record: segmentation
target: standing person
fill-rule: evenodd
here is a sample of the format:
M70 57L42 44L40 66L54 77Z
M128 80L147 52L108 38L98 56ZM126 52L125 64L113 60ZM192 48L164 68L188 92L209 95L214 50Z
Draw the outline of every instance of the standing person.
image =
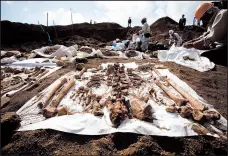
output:
M142 35L141 36L141 47L140 45L141 51L146 52L144 51L148 50L149 38L151 36L150 31L150 27L147 22L147 19L145 18L144 17L141 21L141 22L143 26L142 25L142 30L140 30L138 34Z
M195 25L196 19L194 16L193 23L193 27Z
M184 47L188 48L192 48L192 47L197 49L204 50L211 49L201 55L207 57L216 64L225 65L227 66L227 9L220 9L214 6L213 3L208 2L204 2L197 8L195 12L195 16L197 20L201 20L204 23L208 23L207 26L207 30L204 34L197 38L184 43ZM215 48L214 48L216 44L219 45Z
M179 27L181 30L185 27L186 23L186 18L184 16L186 15L182 15L182 17L179 21Z
M180 47L182 44L182 38L176 33L172 30L169 30L169 34L170 38L169 44L170 46L173 41L175 43L173 44L177 47Z
M131 17L129 17L128 22L128 27L131 27L131 21L132 23Z
M90 20L90 24L92 24L92 20Z

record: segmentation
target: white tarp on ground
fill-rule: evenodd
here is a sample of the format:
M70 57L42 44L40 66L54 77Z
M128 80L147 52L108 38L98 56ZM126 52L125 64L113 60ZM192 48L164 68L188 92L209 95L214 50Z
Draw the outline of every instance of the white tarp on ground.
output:
M13 62L13 63L8 65L8 66L15 67L32 67L41 66L46 67L53 68L57 67L56 63L53 63L50 59L44 58L32 58L34 59L29 59L21 61Z
M75 57L80 55L81 56L84 58L93 57L110 58L122 58L126 59L129 58L125 55L128 51L121 52L123 51L119 51L116 49L118 51L112 50L114 51L109 51L109 53L112 53L118 56L106 56L98 49L99 50L95 50L93 47L92 49L92 53L88 54L90 53L83 52L79 50L78 51L78 46L76 45L70 47L66 47L62 45L56 45L54 46L49 46L43 47L39 49L36 49L32 51L31 57L35 57L34 53L43 57L48 58L54 58L55 56L60 57L66 56L69 57ZM138 51L136 51L137 56L130 58L137 59L150 59L149 55L146 54ZM52 51L52 53L50 54L45 54L45 51ZM107 45L106 49L109 50L111 49ZM120 50L122 50L121 48Z
M193 121L183 118L179 115L174 113L168 113L165 109L165 105L156 103L151 99L147 102L153 107L154 112L153 117L157 119L152 123L143 121L136 119L127 119L121 123L121 124L118 128L114 128L111 126L111 122L109 118L109 113L106 107L103 109L104 113L104 117L98 117L93 115L89 113L77 113L73 115L67 115L63 116L55 117L45 120L42 114L40 114L40 109L36 106L39 101L36 96L30 100L21 108L16 112L22 119L21 126L17 131L23 131L41 129L52 129L70 133L88 135L99 135L112 133L117 132L129 132L147 135L174 136L193 136L198 134L194 132L191 128ZM73 102L70 98L73 89L85 84L86 84L85 80L82 81L76 80L76 84L70 90L64 98L59 105L65 105L69 109L74 112L81 111L81 106ZM205 103L203 99L197 95L195 91L193 90L185 83L166 69L158 69L159 73L164 76L165 75L172 79L172 80L180 85L184 89L188 91L196 98L201 101ZM103 93L107 94L109 91L109 87L103 84L98 89L92 88L93 92L102 94ZM155 72L146 72L148 73L142 72L140 76L142 76L146 79L150 78L152 73L153 76L157 76ZM147 90L151 86L149 81L145 86L141 86L141 89L149 91ZM227 121L223 117L220 120L225 129L227 126ZM88 71L82 76L88 77L94 74ZM136 67L138 66L134 63L129 64L125 64L125 67L133 66ZM50 86L40 93L46 93ZM103 68L107 67L107 64L103 64L102 67ZM161 91L158 86L157 88L161 93Z
M1 63L2 65L6 64L10 64L14 62L17 62L19 60L14 56L10 56L12 57L6 57L1 59Z
M31 52L33 52L41 56L49 58L52 58L56 56L59 57L65 56L72 57L76 56L77 51L78 49L78 45L70 46L71 47L66 47L62 45L57 45L53 46L49 46L43 47L39 49L36 49ZM48 50L50 54L45 54L45 52L47 52Z
M187 49L183 47L176 47L172 46L169 50L159 50L158 53L158 59L163 62L166 61L171 61L184 66L194 69L198 71L203 72L213 69L215 66L215 64L208 59L209 58L199 56L203 53L203 51L192 48L191 49Z

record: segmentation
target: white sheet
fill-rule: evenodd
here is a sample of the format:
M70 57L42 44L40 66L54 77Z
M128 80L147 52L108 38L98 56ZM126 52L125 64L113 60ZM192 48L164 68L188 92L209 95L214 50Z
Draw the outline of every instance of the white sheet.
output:
M51 62L51 60L46 58L32 58L34 59L29 59L21 61L18 61L11 64L8 66L23 67L33 67L40 66L53 68L57 67L56 63Z
M172 46L169 50L159 50L158 53L158 59L163 62L168 61L174 62L181 65L194 69L198 71L203 72L210 70L214 68L215 64L208 59L208 58L199 56L204 52L193 48L189 49L187 49L183 47L176 47ZM191 59L195 59L193 60L186 59L188 60L186 60L182 58L184 57L188 57Z
M104 113L104 117L97 117L91 114L85 113L79 113L83 110L76 103L72 107L72 102L73 103L69 97L71 95L71 91L76 87L83 85L83 83L77 80L75 86L71 88L71 89L60 103L60 105L64 105L68 107L71 111L79 112L73 115L67 115L58 117L54 117L46 120L44 118L41 114L38 114L40 110L37 106L38 101L36 101L36 97L33 98L25 104L22 108L17 111L17 114L21 116L22 119L21 126L18 131L23 131L41 129L52 129L76 134L93 135L99 135L112 133L117 132L130 132L140 134L149 135L172 136L178 137L187 136L199 135L191 129L191 126L194 122L190 120L183 118L179 115L174 113L169 113L165 111L165 105L156 103L152 99L147 102L152 106L154 112L153 117L157 119L152 123L143 121L136 119L127 119L121 123L121 125L117 128L111 127L111 123L109 117L109 113L106 107L103 109ZM199 97L194 90L193 90L185 83L166 69L157 69L162 76L166 75L174 81L178 83L183 89L187 90L196 98L206 103L206 101ZM108 95L107 87L104 85L99 88L93 90L101 92L105 91ZM224 127L227 127L226 120L222 116L223 123L222 123ZM145 90L150 87L149 83L141 87ZM83 75L91 76L92 72L87 72ZM102 64L101 67L105 68L108 64ZM133 67L128 65L126 63L124 67ZM44 93L49 89L47 88L41 93ZM136 63L132 63L133 66ZM207 135L211 135L209 132ZM29 114L33 114L32 116Z

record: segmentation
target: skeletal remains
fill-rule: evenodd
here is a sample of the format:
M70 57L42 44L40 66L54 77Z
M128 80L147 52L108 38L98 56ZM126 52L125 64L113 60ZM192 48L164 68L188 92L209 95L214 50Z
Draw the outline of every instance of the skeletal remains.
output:
M119 54L111 51L112 50L105 50L107 51L103 51L102 54L106 56L119 56Z
M153 120L152 116L153 110L151 106L148 102L150 98L157 102L154 95L155 90L153 88L148 92L148 96L143 97L139 97L139 95L130 95L129 89L138 89L144 82L144 81L135 70L128 68L126 71L124 66L117 63L108 66L104 74L95 74L90 77L88 83L84 86L80 86L73 90L70 97L74 102L74 104L83 106L85 112L94 114L96 116L100 116L104 115L103 108L107 107L110 115L110 119L114 127L118 127L126 118L131 118L133 117L142 120L152 122ZM220 119L220 114L213 110L207 110L204 104L199 101L190 95L174 82L170 79L162 77L162 79L157 79L152 81L156 85L171 99L175 102L166 106L166 112L179 113L184 118L191 118L194 120L199 122L204 121L215 121ZM75 83L74 79L81 79L82 74L88 69L84 68L78 75L74 75L67 80L66 78L59 79L53 83L51 89L43 97L38 105L42 110L44 116L48 118L57 114L58 115L74 114L64 106L58 106L63 97ZM104 97L92 93L92 87L98 88L105 80L106 85L112 88L112 89L108 97ZM45 72L38 68L29 74L30 83L33 78ZM140 71L145 71L152 70L158 73L148 65L138 67ZM168 87L173 87L182 96L178 96L171 91ZM198 126L192 126L193 129L199 130ZM131 97L128 101L126 97Z
M82 47L78 50L84 52L85 52L89 54L91 54L93 52L91 48L89 47Z
M185 98L181 98L177 96L172 92L164 85L158 80L156 81L156 85L160 87L175 103L174 105L169 105L166 107L166 111L169 112L173 113L176 112L180 114L183 118L191 118L198 122L207 121L213 121L218 120L220 119L220 115L217 111L213 110L207 110L208 108L202 103L193 97L188 93L185 91L174 82L170 79L165 80Z
M43 76L49 72L49 70L41 68L42 67L37 67L29 69L23 68L16 69L18 68L5 67L4 69L3 67L3 71L1 74L5 75L2 82L1 83L2 87L1 94L2 95L6 94L7 97L11 97L15 95L19 92L24 90L28 90L32 88L38 84ZM18 91L11 93L7 93L13 90L17 90ZM16 76L11 76L14 75Z
M127 51L126 52L126 56L129 57L134 57L138 55L136 52L137 51L131 50Z

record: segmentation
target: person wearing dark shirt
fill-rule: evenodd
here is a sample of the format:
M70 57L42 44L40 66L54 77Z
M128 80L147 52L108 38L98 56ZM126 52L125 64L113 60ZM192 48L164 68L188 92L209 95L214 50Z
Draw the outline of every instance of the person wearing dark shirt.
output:
M184 16L186 15L182 15L182 17L179 21L179 27L181 30L185 27L186 23L186 18Z
M132 17L129 17L128 22L128 27L131 27L131 21L132 23L131 18Z

